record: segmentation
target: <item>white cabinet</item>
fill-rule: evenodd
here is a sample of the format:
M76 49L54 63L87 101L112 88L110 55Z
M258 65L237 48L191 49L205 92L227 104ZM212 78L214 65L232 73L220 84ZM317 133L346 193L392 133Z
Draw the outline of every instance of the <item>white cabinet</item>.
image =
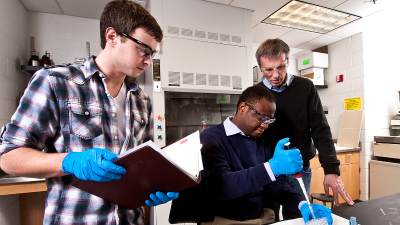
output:
M324 69L322 68L309 68L307 69L301 70L300 75L304 77L308 78L313 81L313 84L316 85L324 85L325 82L323 81L325 80L324 75Z
M398 163L387 162L375 160L370 160L370 199L374 199L393 194L398 193L400 189L400 179L399 181L400 173L400 164Z
M299 56L297 60L297 64L298 70L302 70L310 68L328 68L328 54L316 52L309 52L309 53Z

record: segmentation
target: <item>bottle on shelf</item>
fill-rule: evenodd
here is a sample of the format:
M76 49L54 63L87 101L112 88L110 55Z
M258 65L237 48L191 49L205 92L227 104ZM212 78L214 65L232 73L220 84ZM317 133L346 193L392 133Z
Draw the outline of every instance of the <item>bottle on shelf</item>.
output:
M45 52L45 53L42 57L40 63L41 66L46 67L52 66L54 64L50 57L50 53L46 51Z
M31 58L30 56L29 62L28 64L32 66L39 66L40 64L40 62L39 57L35 51L32 51L31 54Z
M49 53L48 52L48 56L50 63L51 66L55 65L53 59L51 58L51 54Z
M35 40L33 36L31 36L31 55L29 60L28 65L35 66L39 66L40 64L40 60L38 54L35 49L35 45L34 44Z
M90 58L91 55L90 50L90 42L88 41L87 40L85 44L86 48L86 53L85 57L81 57L77 58L79 57L75 58L75 59L74 63L78 64L82 64L85 60L85 58Z
M88 41L86 41L86 57L90 58L89 57L91 56L90 49L90 42Z

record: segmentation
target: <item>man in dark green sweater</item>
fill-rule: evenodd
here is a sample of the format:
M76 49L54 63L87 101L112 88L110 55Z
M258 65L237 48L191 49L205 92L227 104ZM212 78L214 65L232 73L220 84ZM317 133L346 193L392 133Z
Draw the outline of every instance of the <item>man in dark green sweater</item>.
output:
M329 125L324 114L321 102L317 92L312 82L308 79L299 76L295 76L287 73L290 48L285 42L279 39L268 39L261 44L257 50L256 55L257 61L264 77L258 85L267 87L275 95L277 108L275 114L276 120L263 135L271 142L273 146L282 138L289 137L292 145L301 150L303 158L303 178L308 194L311 180L311 173L309 160L313 158L318 150L318 157L325 174L324 181L324 188L327 195L331 187L336 203L338 203L339 194L345 199L348 204L353 205L354 203L351 198L344 189L343 183L340 178L339 163L336 154ZM302 191L294 178L292 184L300 191Z

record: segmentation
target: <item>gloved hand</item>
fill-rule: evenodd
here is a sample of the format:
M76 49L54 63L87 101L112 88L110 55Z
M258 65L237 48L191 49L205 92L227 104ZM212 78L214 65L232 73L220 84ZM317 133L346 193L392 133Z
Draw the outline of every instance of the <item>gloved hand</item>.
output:
M328 225L332 225L333 221L331 211L330 209L322 205L318 204L310 204L310 205L305 201L303 201L299 203L299 208L304 221L306 223L313 219L319 219L326 218ZM313 218L310 208L311 205L311 207L315 218Z
M150 200L146 200L145 203L148 206L155 206L166 203L167 202L175 199L179 197L179 193L177 192L167 192L166 194L162 192L156 192L155 194L153 193L150 194Z
M275 149L273 157L269 160L269 164L275 176L284 175L289 175L294 174L302 170L303 164L302 156L301 155L299 149L295 148L293 148L289 150L285 150L283 145L289 142L289 138L284 138L279 141L276 146Z
M62 169L63 173L68 173L72 174L76 177L81 180L103 182L115 180L120 179L126 172L125 168L115 164L112 162L118 157L114 153L106 149L102 148L93 148L80 152L71 152L66 155L62 162Z

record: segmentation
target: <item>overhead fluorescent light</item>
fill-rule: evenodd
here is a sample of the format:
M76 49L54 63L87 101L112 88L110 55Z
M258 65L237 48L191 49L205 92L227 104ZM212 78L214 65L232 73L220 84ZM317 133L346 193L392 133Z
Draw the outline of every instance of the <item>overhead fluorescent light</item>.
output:
M361 18L360 16L359 16L329 8L297 0L294 0L289 2L260 22L269 24L282 26L297 29L304 30L312 32L324 34Z

